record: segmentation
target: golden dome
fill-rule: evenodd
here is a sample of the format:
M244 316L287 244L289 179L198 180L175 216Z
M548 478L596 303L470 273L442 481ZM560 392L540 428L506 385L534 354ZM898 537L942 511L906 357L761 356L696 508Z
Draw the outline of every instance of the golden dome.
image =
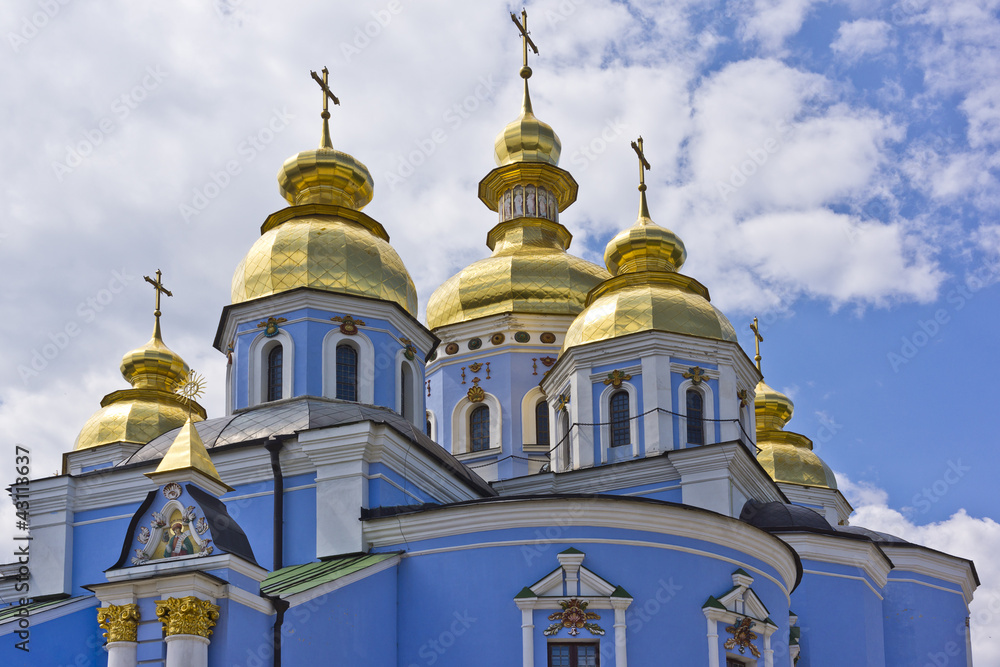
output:
M789 483L837 489L836 480L832 470L812 451L813 443L808 437L783 430L793 414L794 406L789 397L766 384L761 380L755 390L755 411L757 427L757 446L759 450L757 458L761 465L776 482Z
M232 282L232 303L238 303L300 287L309 287L340 293L369 297L396 303L415 317L417 310L416 288L400 257L388 242L388 236L379 224L362 213L338 206L314 204L289 208L272 216L262 229L266 229L237 267Z
M623 274L606 281L592 291L588 298L588 305L571 324L564 342L563 349L640 332L654 330L692 335L731 342L737 342L735 330L723 313L710 304L707 289L694 279L675 273L649 271Z
M675 272L682 267L686 258L686 249L680 238L673 232L656 224L646 215L641 212L639 218L633 226L620 232L607 244L604 256L605 264L613 275L632 272L651 271Z
M563 225L539 218L521 218L499 224L490 233L487 241L494 254L470 265L441 285L432 295L427 305L427 322L431 329L490 315L510 312L548 314L576 314L583 308L589 290L610 276L599 266L565 252L572 237Z
M517 162L540 162L550 164L554 166L558 165L561 149L561 141L551 126L537 119L533 113L528 89L527 76L530 76L530 68L524 67L521 72L524 79L524 93L521 115L505 127L495 140L495 159L498 166L503 166Z
M124 378L132 384L132 389L116 391L105 396L101 403L101 408L86 421L75 442L74 450L81 450L105 444L120 442L146 444L163 433L183 425L190 415L197 422L207 417L204 408L192 400L190 407L173 392L174 387L187 375L190 369L184 361L162 342L158 317L153 336L148 343L124 355L120 368Z
M417 299L415 286L401 259L389 242L389 236L382 225L360 211L372 200L374 184L369 170L351 155L333 149L329 137L329 113L324 110L322 139L318 149L301 152L285 161L278 175L280 193L292 206L269 216L261 228L261 236L253 245L235 271L232 282L231 299L234 304L302 287L307 287L394 302L415 316L417 312Z

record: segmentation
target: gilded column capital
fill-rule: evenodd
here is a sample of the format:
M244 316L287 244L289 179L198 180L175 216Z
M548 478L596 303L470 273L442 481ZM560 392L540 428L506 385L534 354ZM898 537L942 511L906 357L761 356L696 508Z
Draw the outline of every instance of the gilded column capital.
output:
M219 606L194 596L187 596L182 598L171 598L156 601L156 614L162 625L165 636L182 635L196 635L207 639L212 633L219 615Z
M140 618L138 603L123 604L99 608L97 616L98 624L105 631L104 636L108 642L137 642L137 625Z

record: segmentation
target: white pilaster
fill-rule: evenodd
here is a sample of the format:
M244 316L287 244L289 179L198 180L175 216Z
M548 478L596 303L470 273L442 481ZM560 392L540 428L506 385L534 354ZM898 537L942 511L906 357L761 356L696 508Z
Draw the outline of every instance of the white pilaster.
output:
M648 413L643 417L645 456L654 456L664 451L668 451L674 447L673 441L672 396L669 358L661 353L644 357L641 359L643 398L643 410ZM648 412L654 408L659 408L663 411Z
M108 667L137 667L137 642L117 641L115 642L110 642L105 646L108 653Z
M522 663L523 667L533 667L534 659L533 636L534 638L533 611L533 606L530 602L526 603L518 602L518 606L521 610L522 614Z
M729 365L719 365L719 393L718 397L719 405L718 417L720 421L720 442L739 440L741 435L739 421L739 413L740 407L737 395L737 378L735 368Z
M719 662L719 654L717 624L712 618L707 618L708 630L707 636L708 642L709 662L708 663L709 667L720 667Z
M594 454L593 427L582 425L594 423L593 405L593 386L589 377L589 369L579 369L571 375L571 401L569 405L571 419L572 469L588 468L594 466Z
M166 637L166 667L208 667L208 653L209 639L195 635L178 634Z
M611 603L614 609L615 617L614 625L615 635L615 667L627 667L626 616L626 610L633 600L629 599L612 599Z

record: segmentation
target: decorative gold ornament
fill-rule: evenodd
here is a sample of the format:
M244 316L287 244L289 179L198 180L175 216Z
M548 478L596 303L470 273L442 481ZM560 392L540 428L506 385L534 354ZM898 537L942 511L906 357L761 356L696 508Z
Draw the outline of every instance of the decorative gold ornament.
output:
M752 619L745 617L740 623L734 626L726 627L726 632L735 636L725 641L724 646L727 650L738 648L740 654L743 655L748 647L754 657L760 657L760 652L752 642L757 639L758 635L752 631Z
M740 401L740 407L745 407L750 402L749 394L748 390L744 389L739 389L737 392L737 397Z
M565 410L567 405L570 403L570 397L565 394L560 394L557 400L556 408L556 412L559 412Z
M468 368L474 373L478 373L481 369L483 367L483 363L478 362L470 364Z
M760 343L764 340L759 330L758 318L756 316L750 326L755 338L755 361L758 371L761 372L761 362L762 358L760 352Z
M606 385L611 385L615 388L621 387L622 383L632 379L631 375L617 369L608 374L607 378L602 382Z
M173 392L178 395L184 402L189 404L202 396L205 388L205 377L192 369L182 378L177 381Z
M144 280L153 286L155 294L155 308L154 315L158 324L161 313L160 306L160 295L164 294L169 297L172 297L172 292L165 288L162 282L162 272L157 268L155 280L148 276L144 276Z
M556 337L553 333L549 332L545 332L540 335L540 341L545 344L552 344L556 342Z
M404 355L406 359L411 361L415 359L417 351L415 346L410 339L404 337L399 339L404 345Z
M556 361L557 357L546 356L539 359L543 364L547 368L552 366Z
M537 375L537 358L532 358L533 366L533 371L532 375Z
M491 379L490 372L490 362L486 362L486 380Z
M426 385L427 397L431 397L431 380L426 380Z
M446 354L451 355L456 354L459 350L459 345L454 342L447 344L445 350Z
M280 328L278 325L282 323L287 322L287 318L281 317L277 318L273 317L269 317L268 319L257 324L257 328L263 328L265 337L273 337L278 334Z
M340 330L342 334L352 336L358 334L358 326L365 326L365 322L362 320L353 318L351 315L344 315L343 317L339 316L332 317L331 321L340 323Z
M698 385L707 378L703 369L697 366L689 368L688 371L682 374L683 377L691 380L693 384Z
M227 364L232 364L234 349L235 340L233 338L227 345L226 353L227 359Z
M568 634L575 637L579 635L580 629L587 629L592 635L601 636L605 635L605 630L596 624L588 622L592 620L600 620L601 616L593 612L587 612L589 602L573 598L569 600L560 601L560 605L563 611L549 615L548 620L560 621L547 627L542 634L546 636L552 636L556 634L563 628L569 628Z
M491 340L492 345L500 345L505 342L505 334L501 333L497 333L492 335Z
M482 388L477 385L474 385L468 390L467 395L469 402L475 403L482 402L485 398L485 392Z
M156 601L156 614L162 625L165 636L184 635L193 635L208 638L212 633L219 616L219 606L193 596L187 596L182 598L171 598Z
M321 140L321 148L333 149L332 142L330 137L329 124L330 113L328 107L328 101L332 100L335 105L340 105L339 99L333 94L329 87L329 73L328 68L323 66L321 79L314 70L310 72L312 77L319 85L323 93L323 111L320 116L323 120L323 132Z
M466 367L461 367L461 377L462 379L461 384L466 384L466 375L465 373Z
M137 625L140 619L139 607L137 603L131 603L122 605L111 605L98 609L97 618L99 627L105 630L103 637L109 642L137 642Z

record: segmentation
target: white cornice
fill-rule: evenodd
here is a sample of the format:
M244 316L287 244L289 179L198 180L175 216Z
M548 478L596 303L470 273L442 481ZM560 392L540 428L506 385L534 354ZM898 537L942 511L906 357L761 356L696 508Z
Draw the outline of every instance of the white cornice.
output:
M852 567L860 567L879 589L884 587L890 571L893 567L893 562L879 546L867 540L855 539L815 533L798 532L778 533L778 537L787 543L804 559Z
M377 547L389 547L399 543L402 535L410 542L518 528L545 528L556 524L562 527L610 528L694 539L736 550L773 566L783 579L782 585L786 593L795 585L797 574L796 560L790 549L778 539L761 530L739 521L710 511L652 502L605 497L583 497L500 499L494 501L466 504L366 521L366 537ZM525 544L532 544L534 540L526 539Z
M962 558L939 552L914 544L903 545L883 544L881 546L894 565L893 573L908 572L934 578L960 586L967 606L972 601L974 592L979 586L971 561Z
M194 595L215 603L218 599L228 599L268 615L273 614L273 607L268 600L253 592L199 571L171 573L171 569L163 569L150 573L147 566L108 572L109 582L85 587L94 592L103 604L122 604L133 603L141 599ZM140 578L143 573L135 572L128 576L120 576L120 573L140 569L146 570L145 578ZM257 582L264 578L256 573L252 576ZM231 563L221 562L217 567L229 567ZM221 557L210 557L199 560L206 562ZM244 574L248 573L244 570L240 570Z
M779 482L778 486L790 501L797 504L810 505L819 505L825 508L833 509L839 520L843 520L845 526L848 518L854 510L839 490L820 487L815 487ZM830 521L831 524L840 523Z

